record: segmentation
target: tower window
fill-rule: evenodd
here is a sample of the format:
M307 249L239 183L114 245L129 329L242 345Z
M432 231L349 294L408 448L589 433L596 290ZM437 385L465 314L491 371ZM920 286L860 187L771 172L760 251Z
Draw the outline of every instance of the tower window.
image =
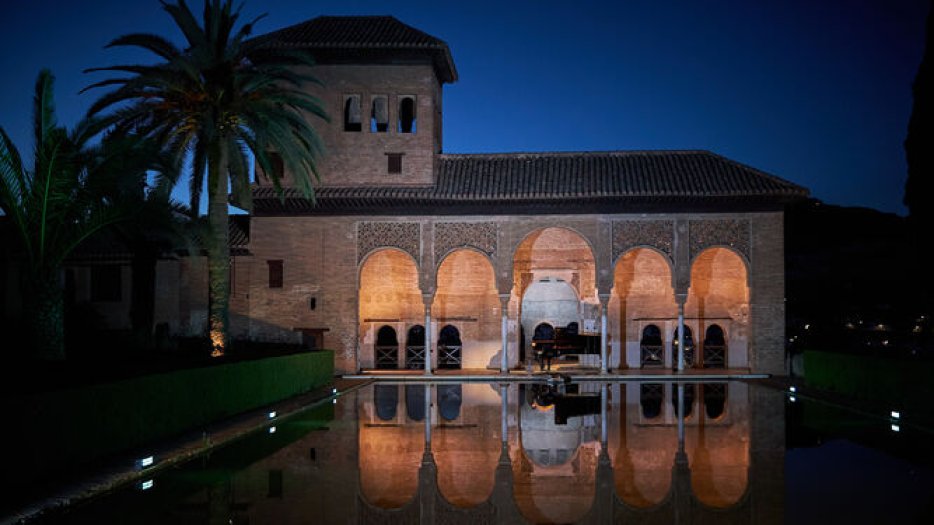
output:
M415 97L411 96L400 97L399 108L398 133L415 133L417 128L416 117Z
M402 173L402 161L403 153L387 153L388 169L387 168L388 173L393 174L398 174Z
M375 95L372 100L372 105L370 123L370 131L376 133L388 132L389 115L388 106L388 97L384 95Z
M267 260L268 270L268 282L269 288L283 288L283 260Z
M359 132L362 130L361 121L361 104L360 95L346 95L344 102L344 131L351 132Z

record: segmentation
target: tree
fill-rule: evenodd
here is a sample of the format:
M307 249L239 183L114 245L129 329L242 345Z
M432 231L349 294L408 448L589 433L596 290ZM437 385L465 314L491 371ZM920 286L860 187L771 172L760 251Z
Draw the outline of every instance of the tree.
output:
M211 231L207 246L210 306L209 319L214 356L223 355L227 344L229 291L228 204L228 185L240 204L250 208L249 164L251 155L280 191L283 174L274 169L271 153L278 155L293 184L300 188L307 198L314 198L312 181L318 178L314 160L322 151L320 141L305 114L328 120L319 101L301 88L318 81L307 72L314 62L307 53L262 45L261 41L247 39L259 17L235 29L241 12L233 9L229 0L206 0L200 24L183 0L175 4L163 3L163 7L181 31L188 46L184 50L157 34L131 34L114 39L107 47L128 46L143 48L163 60L155 65L121 65L88 70L126 73L130 76L107 79L86 88L115 86L92 105L88 115L95 115L107 108L117 107L105 120L121 129L130 129L155 139L181 158L190 156L192 167L190 187L192 212L196 215L206 172L209 199L208 216Z
M95 160L100 158L98 148L89 146L89 141L101 129L99 122L92 119L82 120L71 133L57 124L53 96L54 78L48 70L42 70L36 80L33 111L35 155L32 170L26 169L19 152L3 128L0 128L0 207L13 225L19 241L25 319L29 340L40 358L50 360L64 359L63 291L61 285L61 268L64 261L80 243L101 230L127 216L127 210L110 200L101 198L89 189L88 179L101 167Z
M934 147L931 140L934 135L934 97L931 92L934 88L934 24L934 3L927 18L925 51L913 84L913 106L906 139L904 144L908 166L908 177L905 191L904 202L909 210L909 218L915 229L929 235L929 229L934 223L934 213L931 209L931 200L934 196Z

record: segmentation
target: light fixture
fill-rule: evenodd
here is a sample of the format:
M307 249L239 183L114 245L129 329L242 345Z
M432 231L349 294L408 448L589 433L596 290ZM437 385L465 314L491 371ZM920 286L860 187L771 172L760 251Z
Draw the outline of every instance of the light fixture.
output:
M332 400L333 405L334 404L337 404L337 400L336 398Z
M268 432L269 434L273 434L275 433L277 429L276 426L271 426L270 428L269 426Z
M789 392L794 393L796 392L796 387L794 386L790 386L789 388Z
M891 430L894 432L900 432L900 426L897 424L893 424L895 423L891 424Z
M789 396L789 401L793 403L796 402L796 397L792 395L793 396Z
M899 420L900 418L900 412L898 411L894 411L894 410L890 412L890 415L893 420Z
M147 490L151 489L154 485L154 480L150 479L149 480L143 481L140 485L140 489L144 491Z
M154 464L154 456L149 456L136 460L137 467L141 469L149 467Z
M336 395L337 393L338 395L338 389L336 388L332 388L332 394Z
M277 416L277 412L275 411L270 411L268 414L268 419L273 419Z

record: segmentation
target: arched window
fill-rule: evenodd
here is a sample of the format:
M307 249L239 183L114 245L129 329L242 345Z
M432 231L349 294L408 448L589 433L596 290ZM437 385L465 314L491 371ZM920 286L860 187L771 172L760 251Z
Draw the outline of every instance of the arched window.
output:
M645 383L640 385L640 402L643 418L648 419L653 419L661 415L663 394L663 385L654 383Z
M713 324L707 328L703 345L703 366L706 368L721 368L725 367L725 359L727 348L723 330L718 324Z
M400 98L399 105L398 132L401 133L415 133L417 126L415 98L411 96L405 96Z
M414 325L408 331L406 341L406 368L411 369L422 369L425 365L425 331L423 326L419 325Z
M351 132L359 132L362 130L361 105L360 95L346 95L344 102L343 113L344 131Z
M642 337L640 342L641 352L641 366L645 368L660 367L664 366L664 349L661 335L661 331L658 326L651 324L643 328Z
M715 419L719 417L723 414L725 407L727 393L726 392L727 384L717 383L715 384L702 384L702 391L706 414L708 418Z
M381 369L393 369L398 368L398 353L399 347L395 329L385 324L378 330L375 348L376 362L376 368Z
M449 421L454 421L459 417L462 401L462 385L458 384L439 384L437 387L437 392L439 411L442 418Z
M693 332L689 326L685 325L685 329L684 340L685 346L683 358L685 367L693 367L694 363L694 354L695 346L693 338ZM672 342L673 362L673 367L677 369L677 360L679 339L678 338L678 328L674 329Z
M682 388L684 389L684 418L688 417L692 414L694 401L696 396L696 384L684 384ZM678 415L678 404L677 385L672 384L672 402L675 415Z
M389 117L388 108L388 97L384 95L375 95L372 100L372 105L370 119L370 131L376 133L388 132Z
M385 421L390 421L395 419L396 415L398 400L398 385L380 385L378 384L374 386L374 403L376 407L376 414L379 419Z
M462 343L460 338L458 329L452 325L446 325L440 330L438 342L438 367L444 369L457 369L461 368L462 360Z
M406 385L405 389L406 403L406 410L408 418L414 421L422 421L425 417L425 387L422 385Z

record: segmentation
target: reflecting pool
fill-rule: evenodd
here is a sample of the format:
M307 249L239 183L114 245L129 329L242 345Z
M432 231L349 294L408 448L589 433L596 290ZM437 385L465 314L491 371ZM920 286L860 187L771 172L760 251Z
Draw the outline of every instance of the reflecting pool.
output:
M923 453L931 436L907 426L894 431L889 421L864 417L761 386L742 383L553 383L468 383L410 384L379 383L357 389L285 419L273 419L265 429L198 459L126 489L47 518L55 523L228 523L232 524L365 523L679 523L741 523L924 522L934 514L934 471Z

